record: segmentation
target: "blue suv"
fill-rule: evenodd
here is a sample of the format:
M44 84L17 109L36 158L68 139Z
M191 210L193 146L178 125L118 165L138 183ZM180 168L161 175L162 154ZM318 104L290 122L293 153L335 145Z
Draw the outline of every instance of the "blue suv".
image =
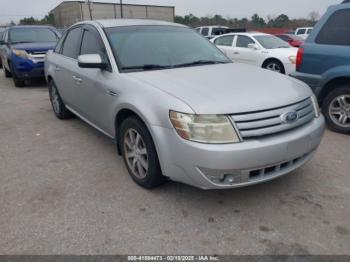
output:
M28 80L36 78L44 78L44 59L48 50L53 50L60 36L59 32L55 28L48 26L13 26L6 29L3 33L2 39L0 39L0 59L3 66L6 78L12 76L16 87L23 87L25 84L25 80Z
M328 125L332 130L343 133L350 134L350 0L346 0L341 4L330 7L322 18L317 24L305 43L299 50L297 58L297 71L291 75L307 83L314 91L322 107L322 111L326 118Z

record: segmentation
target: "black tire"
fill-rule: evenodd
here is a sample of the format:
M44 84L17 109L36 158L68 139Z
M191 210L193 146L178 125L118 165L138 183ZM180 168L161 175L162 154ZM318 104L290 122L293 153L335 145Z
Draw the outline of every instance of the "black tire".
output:
M270 70L272 71L282 73L280 74L285 74L285 69L283 65L280 61L273 59L271 60L269 60L263 64L263 68L268 69L266 70ZM277 70L273 70L272 68L276 68L277 69L278 67L278 71Z
M49 92L50 100L52 107L53 110L57 118L58 118L62 120L73 118L74 114L66 108L60 96L56 86L53 80L52 80L48 82L49 88Z
M6 78L8 78L12 77L12 75L10 71L6 69L5 65L4 68L4 73Z
M24 87L25 85L25 81L21 79L18 79L14 74L13 76L13 80L16 87L21 88L19 87Z
M144 188L149 189L159 186L165 182L165 178L162 174L156 149L152 138L146 126L139 118L135 117L130 117L123 121L120 128L119 139L118 139L124 161L130 175L135 182L140 186ZM148 169L145 173L145 177L141 178L137 177L129 166L126 154L127 148L125 141L127 138L127 133L131 130L136 131L141 137L141 141L143 145L146 149L147 158L145 158L148 164Z
M326 119L327 124L330 129L336 132L347 134L350 134L350 90L350 86L343 86L337 88L328 94L324 100L322 104L322 112L324 115ZM340 103L336 102L337 98L342 97L340 96L345 96L349 104L348 108L341 109L341 111L345 113L344 114L348 116L348 118L345 124L341 126L340 122L337 122L336 117L332 116L331 112L331 107L332 107L338 103L340 107Z

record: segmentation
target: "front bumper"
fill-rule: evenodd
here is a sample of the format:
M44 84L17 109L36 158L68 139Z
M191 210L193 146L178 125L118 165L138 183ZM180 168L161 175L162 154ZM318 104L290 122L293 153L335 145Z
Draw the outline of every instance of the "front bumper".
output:
M44 72L44 63L43 61L37 62L35 62L29 59L19 58L21 57L17 57L14 59L12 59L12 70L14 70L14 72L17 78L25 80L30 79L43 78L45 77Z
M255 184L267 181L288 173L296 169L311 159L320 143L324 132L325 126L324 116L321 116L304 126L293 130L264 138L247 140L241 143L222 145L212 145L196 143L184 140L177 135L175 130L154 126L151 128L154 136L163 173L171 179L175 181L186 183L204 189L224 189L241 187ZM217 178L223 175L225 175L224 180L220 182Z

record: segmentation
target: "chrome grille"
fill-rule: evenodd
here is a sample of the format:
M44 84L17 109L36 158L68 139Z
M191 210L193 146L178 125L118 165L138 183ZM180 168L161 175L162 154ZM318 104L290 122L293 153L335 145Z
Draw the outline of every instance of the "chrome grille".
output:
M315 116L314 108L310 97L300 102L284 107L269 110L231 115L231 116L237 127L240 133L242 138L251 138L265 136L274 134L290 130L294 128L302 126L310 122ZM298 116L297 120L289 123L283 120L282 116L289 112L296 112Z

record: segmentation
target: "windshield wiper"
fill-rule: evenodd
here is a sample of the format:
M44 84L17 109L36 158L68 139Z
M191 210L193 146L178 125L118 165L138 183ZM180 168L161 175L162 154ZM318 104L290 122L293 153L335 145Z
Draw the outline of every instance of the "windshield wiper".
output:
M161 65L153 64L146 64L144 65L134 66L130 66L122 67L123 70L145 70L143 71L151 70L166 69L173 68L170 66Z
M204 65L221 64L225 64L229 62L222 61L206 60L197 60L197 61L181 64L174 65L173 67L175 68L182 67L186 67L198 65Z

